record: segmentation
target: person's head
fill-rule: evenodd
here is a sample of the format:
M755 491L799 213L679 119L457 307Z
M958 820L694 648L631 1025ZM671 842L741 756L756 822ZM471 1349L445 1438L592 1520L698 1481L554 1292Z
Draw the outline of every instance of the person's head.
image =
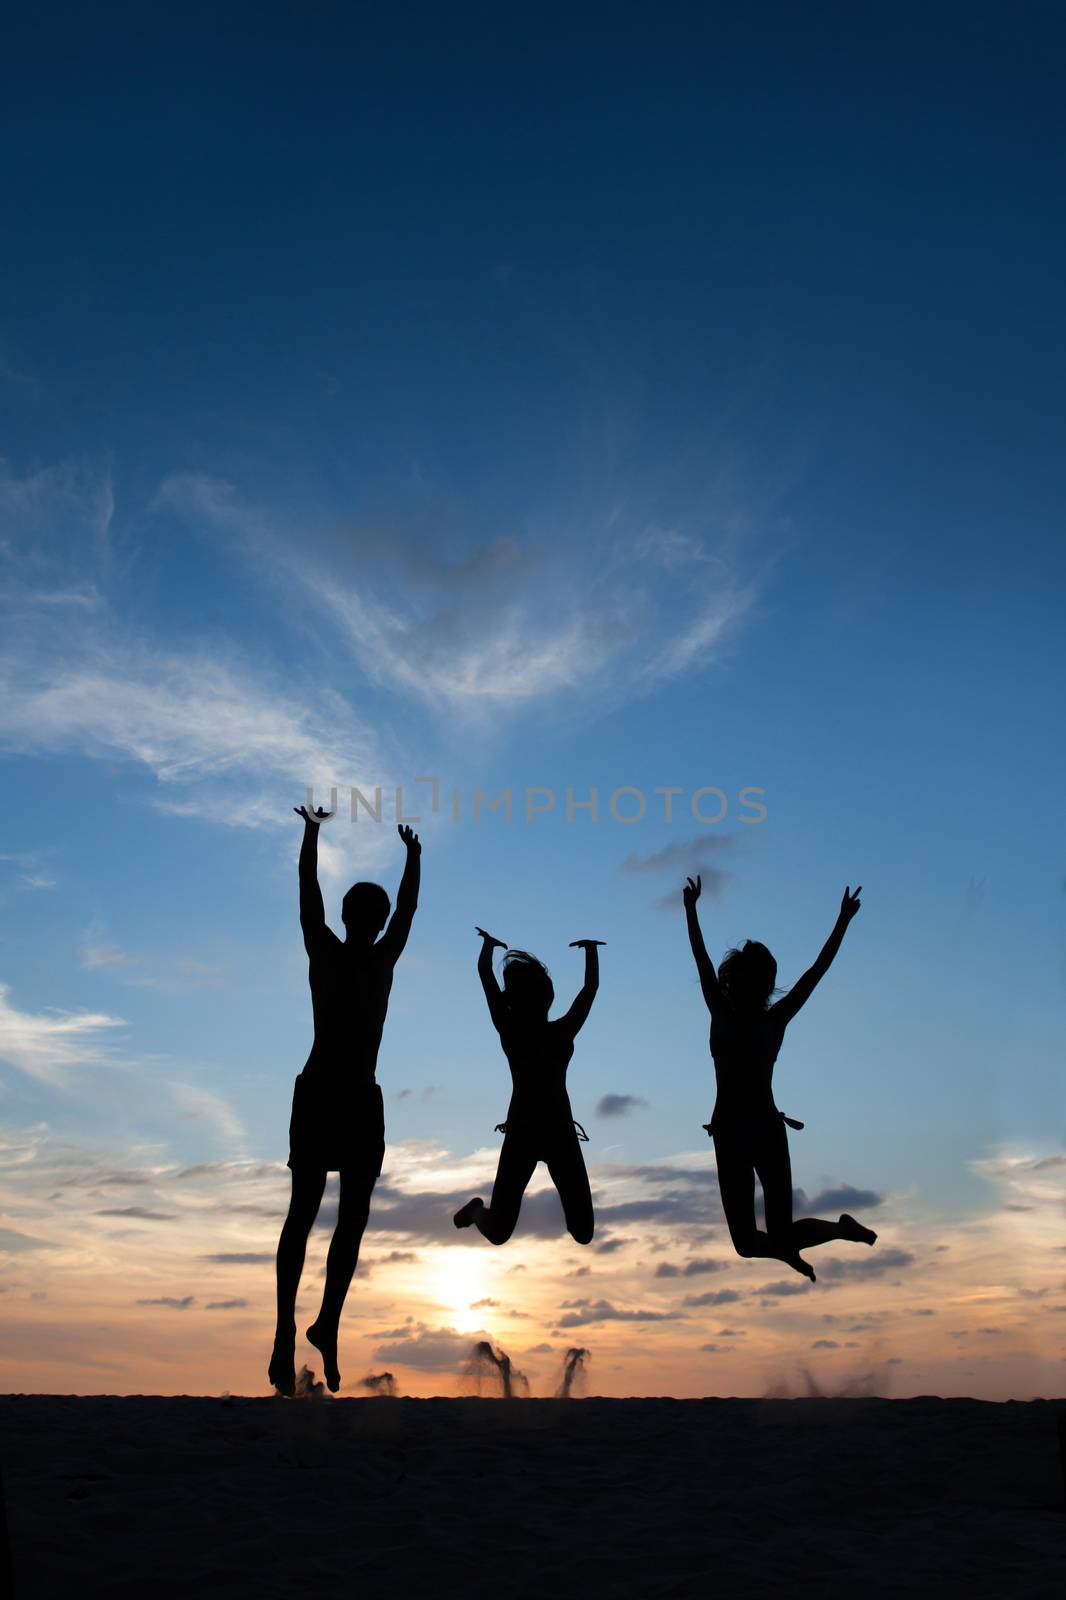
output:
M729 950L720 965L718 975L720 987L728 1000L738 1009L744 1011L760 1011L767 1007L776 985L777 973L776 961L769 949L760 942L747 940L742 947Z
M368 882L358 882L347 891L342 902L342 919L348 938L356 942L372 943L381 931L389 916L391 907L388 894L380 885Z
M532 1018L546 1018L554 999L554 989L547 969L537 958L522 950L513 949L506 952L502 967L503 990L509 1008L516 1014Z

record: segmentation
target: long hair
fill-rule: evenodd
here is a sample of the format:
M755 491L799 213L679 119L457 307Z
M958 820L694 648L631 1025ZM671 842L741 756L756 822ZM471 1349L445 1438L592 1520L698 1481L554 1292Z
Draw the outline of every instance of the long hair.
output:
M554 1000L554 988L547 968L543 963L526 951L510 948L504 956L502 966L503 991L509 1006L516 1010L548 1011Z
M720 963L718 974L719 984L727 1000L738 1010L756 1012L766 1009L775 990L778 964L769 949L760 942L747 940L742 947L730 949Z

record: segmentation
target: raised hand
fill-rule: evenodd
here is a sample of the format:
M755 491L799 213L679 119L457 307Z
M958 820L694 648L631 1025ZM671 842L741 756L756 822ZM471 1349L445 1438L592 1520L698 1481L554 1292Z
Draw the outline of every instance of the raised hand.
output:
M862 885L858 885L854 892L850 891L850 886L846 886L840 908L840 917L843 922L849 922L857 912L861 904L859 897Z
M578 948L586 950L595 947L604 945L605 941L594 939L581 939L570 942L570 948Z
M409 825L399 825L397 831L410 854L420 855L421 849L420 841L418 836Z
M305 804L293 808L295 813L303 818L310 825L317 826L333 817L334 813L320 807L309 812Z
M475 930L486 943L489 949L497 947L504 949L508 948L505 942L496 938L480 927L476 927Z
M697 875L695 878L689 877L683 890L683 903L686 908L694 907L701 895L701 875Z

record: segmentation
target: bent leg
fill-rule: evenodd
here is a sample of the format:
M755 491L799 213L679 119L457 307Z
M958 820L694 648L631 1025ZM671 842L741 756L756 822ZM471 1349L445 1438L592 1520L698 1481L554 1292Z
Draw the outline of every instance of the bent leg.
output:
M819 1242L802 1229L798 1233L792 1218L793 1193L791 1163L786 1129L782 1121L778 1119L760 1139L755 1154L755 1166L763 1191L767 1235L774 1256L815 1282L814 1270L799 1256L799 1250L808 1243Z
M292 1170L292 1189L288 1213L280 1236L276 1259L277 1315L274 1348L268 1372L269 1379L281 1392L292 1395L295 1388L294 1354L295 1344L295 1302L304 1263L307 1239L318 1212L326 1180L325 1169L297 1167Z
M759 1145L746 1138L736 1141L716 1134L714 1138L721 1199L734 1248L740 1256L781 1260L806 1276L813 1278L813 1271L802 1260L786 1234L784 1242L770 1230L779 1225L783 1202L780 1175ZM765 1232L757 1228L754 1204L754 1186L756 1170L762 1183L768 1228ZM785 1177L790 1219L791 1196L791 1180L787 1165L787 1144L785 1145Z
M364 1163L341 1170L337 1221L327 1255L326 1275L321 1306L317 1319L307 1330L308 1340L322 1353L327 1387L335 1393L341 1384L336 1352L339 1323L349 1286L357 1264L361 1242L368 1220L372 1193L381 1168L384 1152L383 1146L381 1152L368 1157Z
M780 1131L774 1130L764 1142L757 1168L764 1193L767 1231L772 1241L784 1249L781 1259L788 1260L799 1251L837 1240L848 1240L873 1244L877 1234L864 1228L849 1215L843 1213L836 1222L811 1217L792 1220L792 1175L787 1133L782 1122Z
M734 1249L741 1257L760 1257L772 1254L767 1236L757 1228L754 1203L754 1171L748 1153L727 1137L715 1133L713 1138L720 1198Z
M808 1248L831 1241L844 1240L872 1245L877 1237L875 1232L864 1227L848 1214L841 1214L836 1223L815 1218L797 1219L792 1226L792 1236L796 1249Z
M576 1133L571 1128L552 1148L546 1159L549 1172L563 1206L567 1229L577 1243L584 1245L591 1241L594 1231L594 1213L587 1171Z
M490 1203L487 1208L480 1199L471 1201L456 1214L457 1226L475 1225L484 1237L494 1244L500 1245L510 1238L516 1224L525 1190L537 1164L538 1156L530 1144L509 1132L504 1137Z

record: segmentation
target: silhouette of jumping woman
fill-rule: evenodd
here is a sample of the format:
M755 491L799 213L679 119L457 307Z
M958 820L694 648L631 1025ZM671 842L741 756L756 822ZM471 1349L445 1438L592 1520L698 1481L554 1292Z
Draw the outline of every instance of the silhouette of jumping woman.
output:
M585 951L585 976L582 988L564 1017L548 1020L555 993L547 968L527 952L511 949L478 927L482 945L477 966L493 1024L497 1029L511 1072L513 1089L506 1122L496 1126L505 1134L489 1206L479 1197L465 1203L453 1217L457 1229L475 1225L485 1238L499 1246L513 1233L525 1191L539 1160L545 1161L562 1203L568 1231L579 1244L588 1244L594 1235L594 1216L588 1178L578 1139L588 1139L574 1119L566 1087L566 1071L574 1049L574 1038L588 1017L599 983L598 940L576 940L570 946ZM503 964L503 988L499 986L493 970L492 953L495 947L507 950Z
M322 1354L327 1388L338 1391L337 1341L340 1316L357 1261L372 1194L385 1155L383 1099L374 1076L396 961L405 947L417 905L421 843L408 825L397 828L408 852L394 912L382 937L378 937L390 914L389 896L379 884L360 882L349 888L342 901L343 941L327 926L317 874L318 827L329 813L295 807L306 823L299 861L300 917L308 959L315 1035L308 1061L295 1081L289 1134L292 1193L277 1252L277 1326L268 1377L278 1390L291 1396L295 1389L295 1302L305 1257L306 1241L319 1210L328 1172L340 1172L338 1217L328 1253L325 1285L318 1318L306 1331L308 1340Z
M837 921L816 961L783 997L770 1005L777 974L776 960L764 945L752 940L726 954L717 973L706 951L696 908L701 891L701 877L689 878L683 893L690 942L706 1004L711 1016L710 1047L715 1066L717 1095L711 1123L704 1125L713 1139L721 1199L733 1246L741 1257L774 1257L815 1282L815 1272L798 1252L836 1239L873 1244L878 1236L845 1213L835 1223L814 1218L792 1219L792 1177L786 1125L799 1129L804 1124L785 1117L773 1101L772 1074L787 1024L806 1002L837 954L849 923L858 910L861 887L845 889ZM766 1232L756 1228L754 1188L756 1174L763 1188Z

